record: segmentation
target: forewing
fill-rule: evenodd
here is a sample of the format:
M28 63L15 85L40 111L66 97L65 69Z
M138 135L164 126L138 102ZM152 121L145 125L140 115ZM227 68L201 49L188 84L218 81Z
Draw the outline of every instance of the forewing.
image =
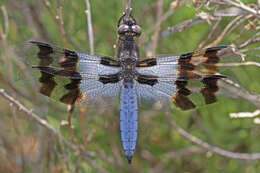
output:
M169 56L165 57L149 58L140 62L137 67L137 70L140 75L138 78L136 85L137 90L137 94L139 98L139 99L152 100L154 101L159 100L169 100L176 91L176 87L175 84L174 84L178 76L177 77L178 67L178 56Z
M80 87L82 91L86 97L93 100L93 99L101 97L105 98L114 97L118 96L120 90L121 84L118 77L118 73L120 70L119 66L117 66L115 62L114 66L112 63L109 65L103 65L102 63L102 59L98 57L95 57L95 59L100 59L97 61L92 61L89 57L90 55L82 53L79 53L80 60L79 63L79 70L81 71L82 79Z

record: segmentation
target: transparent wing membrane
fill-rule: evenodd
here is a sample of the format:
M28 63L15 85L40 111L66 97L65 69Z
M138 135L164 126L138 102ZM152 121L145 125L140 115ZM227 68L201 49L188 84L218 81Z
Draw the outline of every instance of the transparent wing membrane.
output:
M160 81L156 84L153 86L142 84L136 82L136 88L138 99L141 100L157 101L160 100L164 101L169 100L172 96L172 95L176 93L176 87L174 83L174 80L170 81Z
M79 70L82 75L83 75L83 79L85 76L87 79L87 74L94 75L105 75L118 73L120 70L120 68L116 66L109 66L103 65L102 66L101 61L105 59L102 59L101 57L89 55L84 53L78 53L79 57ZM111 62L112 64L112 60L111 58Z
M99 97L99 98L102 97L106 98L113 97L117 97L119 94L121 86L121 83L117 83L111 84L112 83L104 84L100 82L96 79L92 79L84 78L81 83L80 86L81 90L87 98L92 99L92 100Z
M154 58L154 60L156 63L157 64L153 66L149 66L137 67L137 71L142 74L149 75L153 75L159 77L165 78L168 77L173 78L171 79L177 78L178 68L178 57L180 56L168 56L164 57L160 57Z

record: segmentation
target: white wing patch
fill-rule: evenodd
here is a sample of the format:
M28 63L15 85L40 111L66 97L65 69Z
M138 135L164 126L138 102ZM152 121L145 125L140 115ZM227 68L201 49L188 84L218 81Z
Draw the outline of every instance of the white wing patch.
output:
M138 67L136 68L139 73L145 75L153 75L157 77L158 81L159 82L152 86L145 84L141 84L137 82L136 81L136 86L137 94L139 98L140 99L157 101L158 100L167 100L171 98L176 92L176 87L175 82L177 78L178 68L178 60L179 56L169 56L167 57L160 57L156 58L157 62L158 63L154 66L148 67Z
M120 67L115 67L107 66L100 64L101 58L97 56L94 56L82 53L78 53L79 57L80 57L79 62L79 71L82 77L82 82L81 80L80 88L85 97L86 97L93 100L101 98L110 97L115 97L119 95L120 90L121 86L120 82L116 83L112 83L104 84L103 83L99 81L99 76L102 75L106 75L118 73L121 69Z
M174 79L174 77L177 78L178 66L178 60L179 56L170 56L166 57L160 57L156 58L157 63L155 66L147 67L138 67L136 68L137 70L140 74L149 75L154 75L158 77L170 77Z

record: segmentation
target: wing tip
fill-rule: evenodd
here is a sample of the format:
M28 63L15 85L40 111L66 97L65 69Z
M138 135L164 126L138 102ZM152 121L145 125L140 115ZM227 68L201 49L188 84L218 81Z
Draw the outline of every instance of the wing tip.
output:
M196 108L196 107L192 101L186 96L180 93L177 93L172 99L173 102L176 106L180 108L184 111Z
M28 43L33 44L39 46L51 47L50 46L50 44L44 42L33 40L29 40Z
M206 49L206 53L218 51L222 49L228 48L230 46L225 45L222 45L218 46L210 47Z

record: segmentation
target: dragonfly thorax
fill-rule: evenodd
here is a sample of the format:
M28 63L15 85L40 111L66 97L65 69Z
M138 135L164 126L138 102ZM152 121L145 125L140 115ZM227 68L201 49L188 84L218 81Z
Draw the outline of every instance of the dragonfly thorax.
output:
M132 80L137 77L136 76L137 73L135 67L136 69L136 59L134 58L129 57L124 59L121 62L121 68L122 66L121 74L120 78L126 80L130 81L128 80Z

